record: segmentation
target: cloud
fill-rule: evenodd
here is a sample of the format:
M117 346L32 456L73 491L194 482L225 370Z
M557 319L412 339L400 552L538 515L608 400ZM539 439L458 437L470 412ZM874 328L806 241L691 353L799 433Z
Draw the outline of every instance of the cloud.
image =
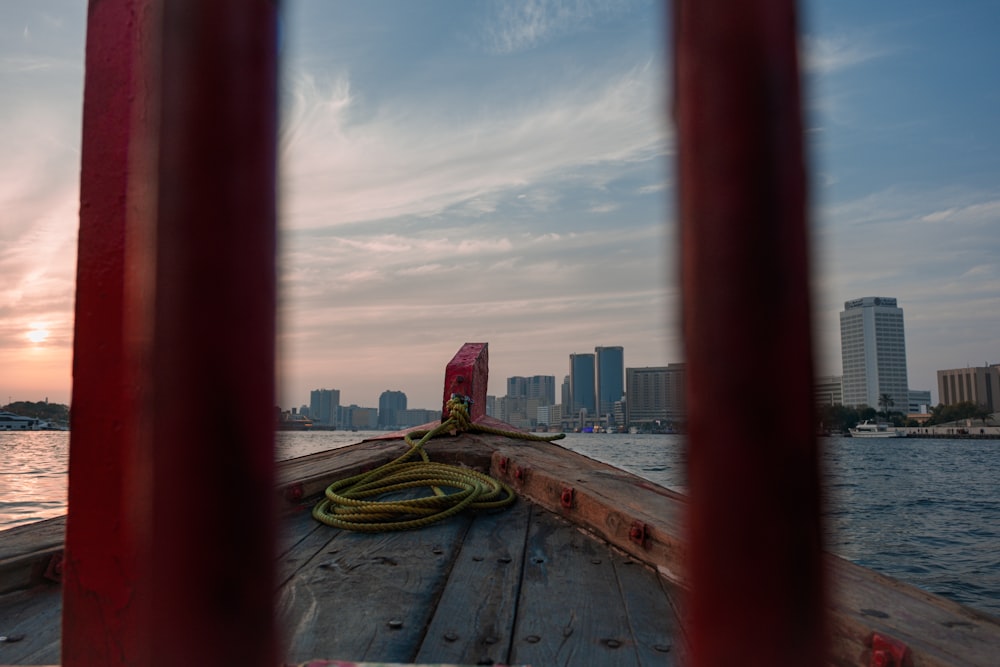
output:
M828 75L841 72L859 65L885 56L891 53L891 49L884 44L874 45L873 38L863 33L845 34L833 35L804 35L802 39L802 61L805 70L811 74Z
M606 80L583 82L552 91L542 99L514 102L503 108L471 111L459 121L454 120L455 111L439 108L433 98L416 107L375 109L366 119L351 120L353 101L350 84L341 80L325 91L304 77L294 94L295 106L283 135L283 219L293 228L312 228L413 216L432 216L458 204L485 214L497 210L497 192L516 191L539 209L558 198L550 184L583 178L598 186L606 177L596 167L653 160L667 152L667 130L660 114L659 82L651 69L643 67Z
M628 3L594 0L510 0L496 3L493 14L486 22L483 39L487 51L497 54L510 54L532 49L558 37L586 29L591 23L624 10Z

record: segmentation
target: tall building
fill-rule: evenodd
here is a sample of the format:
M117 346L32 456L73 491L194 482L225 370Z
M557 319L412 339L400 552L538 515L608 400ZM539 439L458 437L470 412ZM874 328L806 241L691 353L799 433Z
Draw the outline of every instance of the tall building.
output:
M544 405L555 405L555 377L537 375L530 377L513 376L507 378L507 396L513 398L540 399Z
M569 412L574 415L585 409L588 415L596 414L595 361L595 355L591 353L570 354L570 384L569 382L571 408Z
M549 376L537 375L528 378L527 398L532 399L539 399L543 405L555 405L555 376Z
M991 413L1000 412L1000 363L987 366L937 371L938 393L940 403L944 405L951 405L964 402L970 402L983 407Z
M880 409L880 396L886 394L892 399L892 409L903 412L907 409L909 401L903 313L895 298L877 297L865 297L845 302L840 318L843 376L843 400L845 406L867 406Z
M314 424L327 425L336 425L340 394L340 390L332 389L317 389L310 392L310 399L309 416Z
M843 405L843 378L840 376L824 376L815 378L815 385L814 389L816 404L820 406L824 406Z
M931 406L931 394L930 390L915 390L911 389L909 393L907 414L928 414Z
M623 346L613 347L595 347L596 376L596 390L598 413L603 417L613 413L615 401L621 401L624 394L624 377Z
M404 392L387 390L380 395L378 413L378 426L384 428L399 428L402 424L399 418L399 413L407 409L407 398Z
M682 421L686 420L685 385L686 366L682 362L662 367L627 368L625 372L626 378L626 420L629 425L639 425L644 423Z

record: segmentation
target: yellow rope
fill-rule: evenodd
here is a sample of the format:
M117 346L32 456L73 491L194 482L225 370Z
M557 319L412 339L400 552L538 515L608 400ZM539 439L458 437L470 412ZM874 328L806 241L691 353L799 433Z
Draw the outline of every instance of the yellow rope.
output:
M566 437L563 433L550 436L539 436L518 431L509 431L472 423L468 411L469 398L453 395L447 405L450 417L432 430L404 434L404 439L411 448L397 459L374 470L337 481L327 487L324 498L313 508L312 514L315 519L330 526L362 532L373 532L419 528L454 515L465 509L491 509L505 507L515 500L514 492L508 485L485 474L467 468L431 462L423 445L434 437L454 430L458 432L475 431L521 439L550 441ZM383 495L411 488L431 488L433 495L413 499L391 500L372 499ZM442 488L458 489L451 493L445 493ZM420 436L416 443L411 439Z

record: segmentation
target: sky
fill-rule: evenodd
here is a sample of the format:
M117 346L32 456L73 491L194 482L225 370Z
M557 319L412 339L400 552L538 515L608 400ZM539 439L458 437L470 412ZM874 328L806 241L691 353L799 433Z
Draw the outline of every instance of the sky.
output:
M673 127L669 124L669 60L662 3L642 0L394 1L286 0L283 8L279 207L279 404L286 409L308 403L312 388L340 389L342 405L376 406L382 390L403 390L412 408L439 408L445 364L464 342L489 342L491 394L503 395L509 375L567 375L569 354L623 345L626 367L655 366L684 361L679 333ZM840 375L839 315L845 301L864 296L894 296L905 314L909 385L937 396L936 370L1000 363L1000 45L1000 7L994 1L810 2L801 3L801 41L810 186L816 373ZM81 0L3 0L0 11L0 400L70 402L73 316L86 3Z

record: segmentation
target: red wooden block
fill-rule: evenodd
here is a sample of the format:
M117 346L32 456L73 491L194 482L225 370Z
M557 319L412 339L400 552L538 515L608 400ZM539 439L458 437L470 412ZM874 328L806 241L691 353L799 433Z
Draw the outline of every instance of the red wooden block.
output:
M470 419L474 422L486 415L486 402L488 378L488 343L465 343L446 366L443 399L442 422L451 416L447 405L453 394L470 398L469 411Z

